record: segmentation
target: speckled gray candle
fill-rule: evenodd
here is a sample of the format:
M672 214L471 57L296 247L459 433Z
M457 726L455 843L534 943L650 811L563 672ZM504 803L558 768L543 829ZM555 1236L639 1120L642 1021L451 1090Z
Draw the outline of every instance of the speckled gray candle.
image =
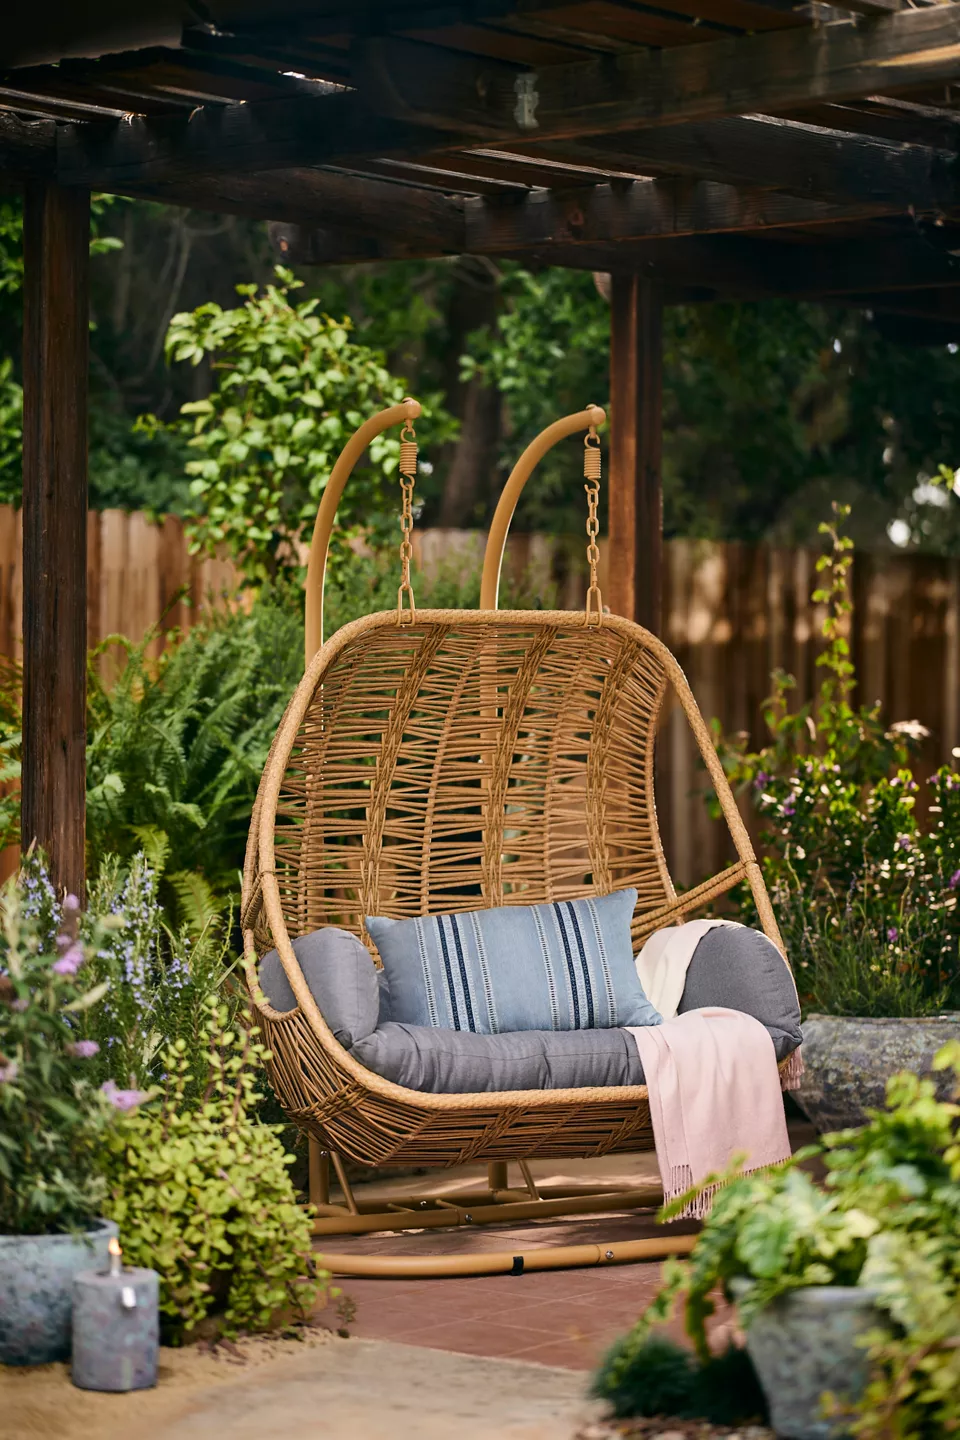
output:
M158 1304L158 1274L150 1269L130 1268L115 1274L91 1271L80 1272L74 1279L72 1374L73 1385L90 1390L121 1392L153 1387L157 1380L159 1337Z

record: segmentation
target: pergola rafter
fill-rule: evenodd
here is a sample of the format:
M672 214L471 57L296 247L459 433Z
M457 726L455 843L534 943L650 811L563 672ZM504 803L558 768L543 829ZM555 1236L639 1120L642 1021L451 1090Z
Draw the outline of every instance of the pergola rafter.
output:
M86 204L91 189L267 219L279 255L304 263L327 264L472 253L610 272L612 279L611 537L618 609L655 627L658 622L660 337L664 304L778 296L825 299L872 310L888 334L910 341L960 338L960 119L960 2L909 7L897 0L846 0L844 7L782 0L479 0L207 0L202 22L187 1L40 0L7 18L0 42L0 184L24 185L28 195L24 494L26 663L24 834L48 847L57 876L76 889L82 877L83 673L75 657L85 608L83 566L59 560L64 515L75 521L86 505L82 442Z

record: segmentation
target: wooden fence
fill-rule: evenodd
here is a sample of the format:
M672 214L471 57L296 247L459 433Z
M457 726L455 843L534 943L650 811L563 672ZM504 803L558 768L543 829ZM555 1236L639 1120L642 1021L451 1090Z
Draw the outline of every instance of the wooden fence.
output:
M706 718L718 717L726 730L745 730L757 741L761 735L761 704L770 691L770 673L779 666L797 677L797 700L809 699L816 687L821 617L811 602L816 552L675 540L666 545L664 597L665 637L683 667ZM855 559L851 643L859 678L859 700L881 702L888 721L917 719L931 730L921 768L931 769L960 744L960 561L914 556L858 554ZM88 516L89 577L88 632L91 645L115 632L137 640L159 621L189 628L208 603L222 603L235 587L236 575L229 562L189 557L181 523L171 516L157 526L140 514L106 510ZM704 779L678 709L664 716L658 760L658 807L667 851L676 879L687 884L720 867L729 854L723 833L707 817L700 796ZM575 539L517 535L509 541L506 572L551 603L577 609L584 596L582 545ZM0 507L0 653L19 658L21 625L20 516L9 507ZM417 560L429 576L445 565L461 574L479 566L484 537L476 532L428 530L417 538ZM606 571L606 549L601 541L601 585Z

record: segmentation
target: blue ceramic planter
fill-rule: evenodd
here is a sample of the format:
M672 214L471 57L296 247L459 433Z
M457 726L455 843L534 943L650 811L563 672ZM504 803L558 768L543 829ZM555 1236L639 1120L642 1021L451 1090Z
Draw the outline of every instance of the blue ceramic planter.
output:
M87 1232L28 1236L0 1235L0 1364L29 1365L65 1360L70 1356L73 1285L74 1277L79 1271L108 1268L108 1241L119 1234L115 1221L95 1220Z

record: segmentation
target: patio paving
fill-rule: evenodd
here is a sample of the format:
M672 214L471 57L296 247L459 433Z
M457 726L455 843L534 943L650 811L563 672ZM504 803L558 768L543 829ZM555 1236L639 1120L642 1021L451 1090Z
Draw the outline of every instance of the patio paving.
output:
M611 1343L635 1321L659 1288L661 1261L647 1263L460 1278L390 1279L342 1276L336 1282L357 1306L350 1334L429 1348L495 1358L508 1358L583 1371L592 1370ZM462 1228L317 1240L316 1249L363 1255L471 1254L636 1239L659 1233L650 1210L609 1217L589 1217L467 1229ZM622 1188L658 1180L656 1161L652 1151L591 1161L534 1161L531 1168L538 1184L615 1183ZM393 1182L392 1188L413 1195L431 1193L448 1195L487 1183L485 1166L469 1166L458 1171ZM391 1189L387 1182L356 1186L357 1198L373 1198ZM322 1323L338 1325L333 1305L317 1314ZM687 1223L676 1226L686 1233L693 1227ZM520 1178L511 1167L511 1185Z
M592 1370L615 1339L631 1326L659 1289L662 1261L646 1263L463 1278L391 1279L342 1276L336 1282L357 1307L349 1330L355 1336L493 1358L507 1358L584 1371ZM547 1246L623 1241L661 1233L650 1211L635 1211L612 1217L584 1217L511 1226L407 1232L316 1240L316 1250L322 1257L324 1242L333 1252L405 1256L527 1250ZM534 1161L531 1167L537 1183L554 1184L594 1181L627 1186L656 1181L658 1173L653 1151L589 1161ZM392 1187L410 1194L445 1194L487 1183L484 1165L392 1182ZM793 1119L788 1126L794 1151L810 1142L815 1132L806 1122ZM719 1298L712 1329L717 1340L732 1327L732 1314ZM392 1188L387 1181L356 1186L357 1198L373 1198ZM320 1321L336 1329L339 1322L333 1304L318 1313ZM682 1323L677 1319L667 1328L676 1339L683 1340ZM675 1228L688 1233L693 1227L688 1221ZM511 1168L511 1184L519 1178Z

